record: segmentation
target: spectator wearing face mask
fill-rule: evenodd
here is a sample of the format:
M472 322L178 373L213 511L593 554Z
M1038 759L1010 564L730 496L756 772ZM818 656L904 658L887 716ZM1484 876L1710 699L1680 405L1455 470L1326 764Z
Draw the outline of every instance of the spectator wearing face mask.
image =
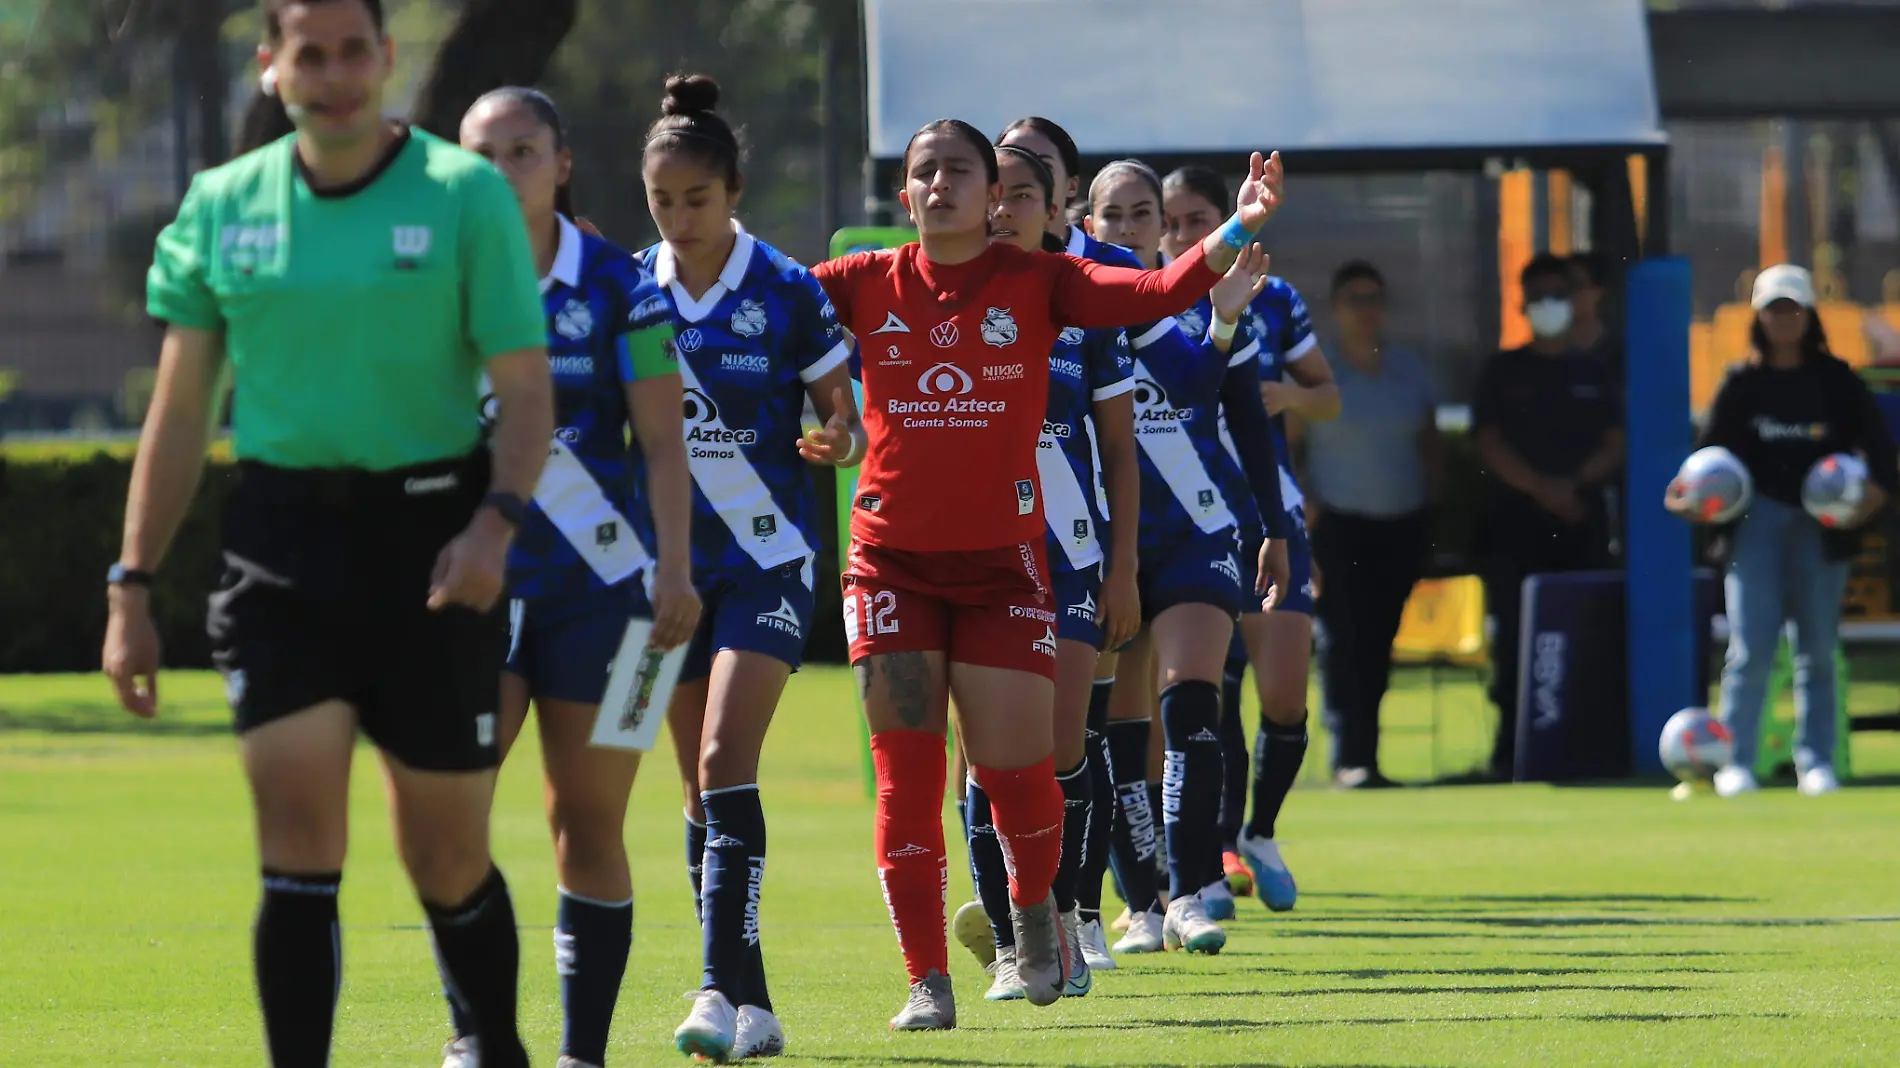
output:
M1610 372L1601 361L1575 352L1567 336L1573 321L1571 266L1562 258L1542 253L1522 271L1523 310L1535 334L1528 346L1495 354L1482 370L1473 415L1473 435L1489 491L1480 521L1478 550L1488 609L1493 620L1491 697L1500 712L1490 769L1491 777L1509 779L1513 773L1517 712L1519 626L1522 582L1530 575L1601 568L1609 565L1609 520L1603 490L1621 466L1625 450L1617 394Z

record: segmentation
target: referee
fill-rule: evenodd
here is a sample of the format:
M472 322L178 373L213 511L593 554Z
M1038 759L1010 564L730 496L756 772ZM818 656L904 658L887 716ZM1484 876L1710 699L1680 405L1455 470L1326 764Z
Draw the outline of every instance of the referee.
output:
M159 651L146 590L196 490L220 374L232 373L238 482L224 514L224 575L210 599L208 622L254 800L264 890L255 926L254 962L271 1063L278 1068L327 1065L341 970L337 901L345 850L351 756L359 728L381 751L401 856L427 912L447 985L474 1025L486 1068L526 1068L516 1024L517 936L507 885L489 857L489 815L498 757L495 714L507 633L497 605L509 543L538 477L554 427L543 311L522 215L505 179L477 155L383 118L381 106L394 55L379 0L267 0L260 59L297 132L196 177L174 220L159 237L148 279L148 311L167 324L155 393L131 479L120 561L110 570L104 667L133 715L154 715ZM486 371L502 413L487 448L478 436L478 379Z

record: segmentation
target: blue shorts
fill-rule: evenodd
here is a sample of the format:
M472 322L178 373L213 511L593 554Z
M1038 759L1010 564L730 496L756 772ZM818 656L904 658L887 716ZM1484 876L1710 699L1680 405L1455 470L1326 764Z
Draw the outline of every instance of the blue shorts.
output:
M781 660L796 670L801 663L814 607L812 558L807 557L767 570L704 576L700 591L703 612L682 664L680 680L687 681L708 677L716 652L728 649L760 653Z
M1183 604L1208 604L1236 617L1251 594L1250 569L1242 564L1238 532L1231 528L1210 534L1197 531L1187 538L1145 553L1139 559L1138 583L1145 623L1169 608Z
M652 608L639 575L614 586L590 592L580 597L517 599L509 601L509 650L504 670L527 680L531 697L598 705L607 687L610 669L632 619L652 619Z
M1291 587L1282 592L1274 610L1314 616L1315 606L1311 548L1303 527L1296 527L1293 535L1286 543ZM1248 595L1242 611L1248 615L1262 611L1262 598L1252 595L1258 572L1258 556L1263 536L1258 530L1246 532L1241 564Z
M1057 570L1052 575L1052 588L1056 601L1060 605L1056 632L1059 640L1072 640L1082 642L1099 651L1103 648L1104 640L1097 600L1102 582L1100 565L1086 568Z

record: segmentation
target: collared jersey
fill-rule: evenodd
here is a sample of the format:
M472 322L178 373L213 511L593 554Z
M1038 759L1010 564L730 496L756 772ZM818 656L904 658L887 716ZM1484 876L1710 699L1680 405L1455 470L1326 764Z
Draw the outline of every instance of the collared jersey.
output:
M1122 330L1087 330L1069 326L1061 331L1049 358L1050 380L1048 410L1039 442L1038 469L1048 529L1048 546L1052 566L1080 570L1097 564L1105 557L1101 539L1106 516L1098 490L1099 455L1093 434L1093 404L1133 391L1132 358Z
M1130 339L1134 360L1134 419L1141 475L1141 515L1138 545L1144 554L1166 550L1199 533L1209 534L1259 521L1251 492L1236 455L1224 446L1219 429L1223 390L1231 374L1242 376L1257 384L1253 350L1244 347L1225 355L1206 340L1191 341L1171 317Z
M541 283L557 428L528 515L509 551L509 595L524 599L576 597L624 581L651 565L655 534L646 485L645 461L637 437L630 436L626 384L676 373L670 307L646 269L630 253L561 219L561 237L553 267Z
M911 551L968 551L1030 542L1046 533L1038 491L1036 445L1047 410L1048 356L1063 326L1107 327L1174 314L1216 281L1200 255L1191 253L1163 272L1141 272L1105 266L1067 256L991 244L975 259L956 265L931 264L915 242L898 249L855 254L821 264L814 271L859 344L869 446L859 481L851 535L865 543Z
M700 584L769 569L815 554L818 548L816 497L797 447L808 386L845 362L850 349L824 291L803 267L736 226L734 249L713 286L695 300L679 282L672 250L662 243L640 253L672 303L685 399L687 452L694 485L693 563Z
M544 328L526 227L508 182L483 158L422 131L411 129L370 176L346 190L312 191L297 158L294 133L196 176L172 222L159 235L147 280L148 313L175 326L221 333L232 371L234 451L238 457L290 468L392 469L465 454L477 445L478 380L489 357L544 345Z

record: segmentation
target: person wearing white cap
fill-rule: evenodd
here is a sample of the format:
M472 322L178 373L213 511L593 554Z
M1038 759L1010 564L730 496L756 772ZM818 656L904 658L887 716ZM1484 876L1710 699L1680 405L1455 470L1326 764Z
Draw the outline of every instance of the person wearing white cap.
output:
M1860 529L1900 488L1900 466L1891 436L1868 387L1850 367L1831 353L1814 302L1813 283L1806 269L1784 263L1762 270L1754 282L1750 356L1731 370L1713 400L1698 446L1724 446L1748 468L1755 489L1745 512L1725 533L1725 589L1730 638L1721 685L1722 716L1734 736L1734 760L1715 775L1715 791L1726 798L1758 788L1753 772L1768 681L1780 635L1787 629L1792 647L1799 735L1794 759L1801 793L1818 796L1839 788L1834 768L1837 695L1834 656L1849 562L1859 549ZM1802 482L1818 460L1837 453L1857 453L1868 463L1869 479L1859 510L1838 527L1826 528L1802 508ZM1663 502L1671 512L1694 522L1694 509L1672 491Z

